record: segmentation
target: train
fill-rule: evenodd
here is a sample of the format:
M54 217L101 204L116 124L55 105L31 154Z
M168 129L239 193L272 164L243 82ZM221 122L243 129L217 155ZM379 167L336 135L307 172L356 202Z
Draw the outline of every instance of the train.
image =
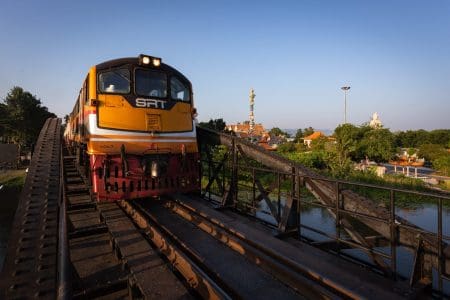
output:
M98 201L109 201L160 196L165 194L174 193L198 192L200 188L199 175L199 155L196 132L196 123L197 111L194 105L192 84L181 72L163 62L160 57L142 54L137 57L121 58L107 61L91 67L82 85L72 111L68 116L63 136L68 149L77 159L78 164L85 170L86 178L92 185L92 191Z

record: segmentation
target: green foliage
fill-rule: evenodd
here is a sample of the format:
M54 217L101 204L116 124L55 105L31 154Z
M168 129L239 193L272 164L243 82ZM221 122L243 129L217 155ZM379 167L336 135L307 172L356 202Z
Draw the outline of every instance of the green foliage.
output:
M358 141L361 135L359 128L351 124L347 123L338 126L335 130L336 146L336 154L340 156L340 159L346 159L350 157L354 157L358 154L356 153L358 146Z
M433 161L433 167L439 171L443 173L443 175L448 176L450 176L450 153L446 153L448 154L441 156L437 158Z
M414 148L408 148L407 150L407 154L410 156L414 155L416 153L416 149Z
M284 156L289 159L297 162L305 166L310 168L321 169L323 170L327 168L327 153L324 151L314 151L312 152L302 152L304 153L299 152L281 153Z
M360 146L364 154L371 159L377 162L385 162L392 158L395 153L394 142L394 138L391 132L387 129L373 129L366 132L365 133L361 141Z
M305 128L303 131L303 137L306 137L314 133L314 129L311 127L307 127L309 128Z
M302 129L298 129L296 132L294 139L294 142L298 143L301 142L301 138L302 139L304 135L303 136L303 131Z
M283 131L279 128L277 127L272 128L269 132L269 134L272 136L276 136L278 137L283 136L287 137L288 135L287 133Z
M439 144L444 146L445 147L450 141L450 130L448 129L436 129L438 130L433 130L429 132L429 136L428 138L430 143Z
M419 147L418 156L424 158L428 161L432 162L436 159L447 154L447 152L444 147L438 144L424 144Z
M300 143L296 143L295 148L296 151L299 152L304 152L309 151L309 148L302 142L298 142Z
M424 144L438 144L444 146L448 146L450 142L450 129L440 129L429 131L429 132L422 129L418 130L409 130L405 132L401 131L395 134L395 142L396 146L406 148L410 147L415 148L419 147Z
M311 142L311 149L314 151L323 151L327 149L327 145L329 142L327 137L322 136L316 139Z
M7 171L2 171L2 173L0 173L0 185L3 185L6 189L7 187L12 188L18 188L20 189L23 185L25 180L26 174L24 170L5 170Z
M287 153L296 151L296 144L291 142L286 142L288 143L285 143L278 145L277 151L283 153Z
M0 133L12 142L22 145L29 145L35 142L43 125L48 117L56 117L55 114L48 112L47 107L43 106L40 100L20 87L13 87L4 100L5 104L1 104L0 111L1 122L0 125Z
M326 159L327 167L329 171L331 176L344 179L347 178L352 171L353 164L351 160L348 156L342 154L339 149L338 144L334 144L330 150L326 152L327 154Z
M199 126L211 129L218 131L224 131L226 124L222 118L218 118L220 119L211 119L207 122L201 122L200 121Z

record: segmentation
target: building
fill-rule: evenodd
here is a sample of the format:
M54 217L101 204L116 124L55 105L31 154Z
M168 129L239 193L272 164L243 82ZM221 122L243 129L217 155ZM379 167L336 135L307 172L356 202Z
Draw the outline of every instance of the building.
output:
M236 135L242 137L246 137L250 135L250 131L254 137L255 136L262 136L268 132L265 129L262 124L255 124L253 128L252 132L251 132L250 123L249 121L244 121L246 122L228 125L227 124L226 129L229 131L233 131Z
M369 126L375 129L384 127L381 121L377 112L375 112L374 114L373 112L372 118L369 123Z
M306 137L304 137L304 143L309 149L311 146L312 141L321 137L325 137L325 134L320 131L315 131L314 133Z

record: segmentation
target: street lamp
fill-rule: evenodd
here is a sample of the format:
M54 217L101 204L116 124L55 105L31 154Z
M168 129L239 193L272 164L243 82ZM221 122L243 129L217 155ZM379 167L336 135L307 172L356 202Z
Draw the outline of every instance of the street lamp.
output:
M344 86L340 88L344 91L344 124L348 123L347 122L347 93L350 88L350 86Z

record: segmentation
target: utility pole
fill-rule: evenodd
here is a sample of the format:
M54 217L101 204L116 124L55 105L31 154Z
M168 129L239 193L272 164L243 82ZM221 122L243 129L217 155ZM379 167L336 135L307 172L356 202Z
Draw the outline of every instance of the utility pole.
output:
M347 122L347 93L350 88L350 86L344 86L340 88L344 91L344 124L348 123Z

